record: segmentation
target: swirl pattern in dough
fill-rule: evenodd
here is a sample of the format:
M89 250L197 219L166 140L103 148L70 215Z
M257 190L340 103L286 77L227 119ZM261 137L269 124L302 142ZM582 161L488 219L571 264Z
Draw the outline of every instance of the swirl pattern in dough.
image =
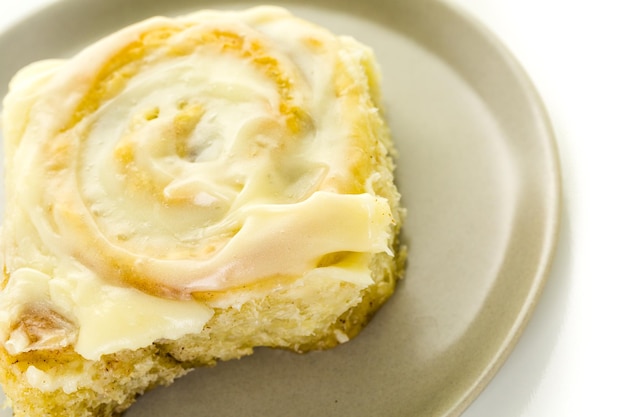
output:
M332 253L374 253L388 251L388 226L394 221L387 202L367 191L366 184L378 163L363 145L375 146L379 120L367 113L377 111L369 88L375 84L361 68L372 66L370 52L347 38L340 38L270 7L237 16L207 11L177 19L155 18L122 31L97 44L70 61L49 65L38 77L45 78L35 100L22 109L32 116L13 141L22 172L15 188L29 191L17 197L39 235L44 251L57 258L71 257L106 279L128 284L152 294L186 300L194 292L221 291L278 276L298 277Z
M149 387L169 383L192 368L251 354L256 346L282 347L301 352L335 346L354 337L392 293L402 271L404 254L397 241L403 213L393 178L392 144L381 113L378 70L371 50L351 38L337 35L275 7L261 7L237 12L205 11L176 18L153 18L121 30L93 44L71 59L43 61L22 69L13 80L3 108L6 200L2 239L4 277L0 285L0 381L18 417L35 415L64 416L118 415Z

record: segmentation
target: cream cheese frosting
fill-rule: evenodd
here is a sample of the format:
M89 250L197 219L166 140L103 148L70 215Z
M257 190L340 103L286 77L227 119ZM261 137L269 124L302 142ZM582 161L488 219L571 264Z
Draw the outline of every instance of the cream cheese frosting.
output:
M55 349L70 345L87 359L201 331L220 303L210 304L202 294L223 293L276 280L281 282L321 274L364 287L371 283L367 263L372 254L390 252L389 243L394 220L388 202L369 189L372 162L361 138L379 131L367 114L378 111L376 70L371 51L349 37L338 36L274 7L261 7L239 12L202 12L176 18L153 18L122 30L90 46L72 59L37 62L21 71L12 82L3 113L7 173L13 180L6 185L9 205L3 228L5 281L0 297L0 333L10 354L39 349ZM59 319L52 323L26 323L28 306L34 306Z

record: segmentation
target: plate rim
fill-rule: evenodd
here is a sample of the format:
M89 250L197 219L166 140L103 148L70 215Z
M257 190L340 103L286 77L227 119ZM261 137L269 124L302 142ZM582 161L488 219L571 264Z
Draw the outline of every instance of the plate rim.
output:
M458 16L492 48L505 66L519 83L528 104L535 112L534 119L540 122L541 132L541 142L546 148L548 157L546 160L550 181L546 181L546 193L550 195L551 200L546 202L550 212L546 216L547 220L542 240L541 261L535 266L531 289L526 296L524 306L517 314L515 325L510 328L507 336L498 347L497 353L474 385L450 410L446 417L459 417L492 380L509 357L533 316L537 305L540 301L545 286L549 278L555 254L559 245L562 223L563 199L562 171L557 140L548 111L539 91L528 73L511 50L482 21L460 6L446 0L429 2L431 7L439 7L447 13ZM47 4L33 10L0 31L0 40L9 34L28 24L34 17L40 16L72 6L87 7L74 0L58 0ZM329 2L311 4L312 6L328 8ZM208 4L225 4L229 1L212 0ZM273 4L289 6L290 2L277 1Z
M552 175L548 187L552 198L549 205L551 213L544 231L541 261L536 265L532 288L526 296L524 307L518 312L516 324L510 328L507 338L503 340L498 352L493 358L489 366L484 369L483 375L475 385L448 415L443 417L459 417L474 401L491 382L509 358L533 317L537 306L540 301L549 278L560 241L564 207L562 167L558 143L549 112L539 90L530 75L509 47L480 19L458 5L452 3L448 0L443 0L439 3L450 12L458 15L470 25L497 53L507 68L521 85L527 97L528 104L536 110L535 119L539 120L542 130L542 141L548 151L548 173Z

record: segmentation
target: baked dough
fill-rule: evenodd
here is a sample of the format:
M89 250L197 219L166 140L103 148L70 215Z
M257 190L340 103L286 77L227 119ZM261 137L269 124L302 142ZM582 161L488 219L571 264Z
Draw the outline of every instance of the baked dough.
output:
M355 336L393 291L405 258L397 240L403 215L393 177L393 147L382 115L377 64L371 50L349 37L337 36L278 7L260 7L236 12L204 11L176 18L152 18L112 34L70 59L35 62L17 74L4 101L3 124L5 159L6 211L2 233L4 272L0 295L0 378L16 416L108 416L120 414L145 390L170 382L193 368L247 355L257 346L288 348L297 352L330 348Z

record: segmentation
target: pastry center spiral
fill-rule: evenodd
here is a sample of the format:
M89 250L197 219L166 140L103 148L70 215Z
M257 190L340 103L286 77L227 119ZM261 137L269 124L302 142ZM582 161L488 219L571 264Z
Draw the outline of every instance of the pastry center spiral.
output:
M36 135L26 132L25 136L37 142L29 151L33 169L25 178L39 189L37 206L47 208L31 216L46 246L60 257L68 255L109 281L131 285L147 293L170 298L187 299L195 293L226 290L273 278L297 277L325 263L334 253L353 253L364 257L386 250L391 217L387 202L364 189L373 161L358 139L377 130L359 110L372 108L363 70L359 65L351 67L346 63L356 59L339 55L341 39L313 26L300 25L282 15L256 16L252 25L228 19L152 19L107 39L62 65L34 111L52 115L48 124L43 116ZM273 32L280 29L294 36L277 38Z

